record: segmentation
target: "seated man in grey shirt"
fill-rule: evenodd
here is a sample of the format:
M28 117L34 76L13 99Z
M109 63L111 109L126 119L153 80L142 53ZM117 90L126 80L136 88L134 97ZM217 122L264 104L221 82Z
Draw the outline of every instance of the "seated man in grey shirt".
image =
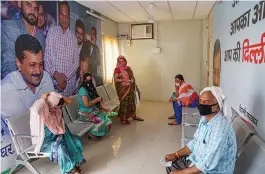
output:
M30 35L25 34L18 37L15 43L16 63L18 71L14 71L10 73L2 80L1 85L1 121L2 121L9 117L16 116L25 112L29 110L29 109L36 100L39 99L42 94L49 92L54 91L54 88L52 80L49 74L43 70L43 54L42 47L38 40L34 37ZM7 131L3 130L2 129L2 133Z

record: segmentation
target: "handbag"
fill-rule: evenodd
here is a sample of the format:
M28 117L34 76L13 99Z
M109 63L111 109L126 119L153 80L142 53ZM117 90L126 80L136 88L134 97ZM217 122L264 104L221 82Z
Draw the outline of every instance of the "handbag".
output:
M140 103L140 93L139 89L137 85L135 85L135 102L136 108L139 107Z

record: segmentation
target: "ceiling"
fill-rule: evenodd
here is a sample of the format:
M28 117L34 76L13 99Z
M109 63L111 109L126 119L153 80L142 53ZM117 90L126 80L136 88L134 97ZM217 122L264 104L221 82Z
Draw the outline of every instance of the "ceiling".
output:
M147 22L150 15L157 21L173 20L190 19L205 19L209 13L215 2L216 1L169 1L171 0L165 1L120 1L107 0L103 1L76 1L79 3L117 22Z

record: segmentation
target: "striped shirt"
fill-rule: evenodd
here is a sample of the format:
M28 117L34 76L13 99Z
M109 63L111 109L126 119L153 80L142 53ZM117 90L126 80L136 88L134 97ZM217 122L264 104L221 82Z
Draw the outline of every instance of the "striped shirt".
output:
M202 117L197 129L194 135L194 139L187 144L187 146L192 152L188 159L190 159L195 166L201 171L206 174L233 174L236 157L236 153L237 149L236 144L236 139L234 131L231 125L221 113L219 113L214 117L208 122L207 122L205 117Z
M63 92L61 92L61 94L67 96L71 96L73 93L75 89L76 85L76 74L79 64L79 52L77 40L75 35L71 32L69 28L67 30L64 34L60 26L55 26L50 28L47 36L46 41L47 46L45 52L45 70L49 72L53 78L53 76L55 71L59 73L63 73L66 75L67 79L67 85ZM58 85L56 81L54 81L54 85Z

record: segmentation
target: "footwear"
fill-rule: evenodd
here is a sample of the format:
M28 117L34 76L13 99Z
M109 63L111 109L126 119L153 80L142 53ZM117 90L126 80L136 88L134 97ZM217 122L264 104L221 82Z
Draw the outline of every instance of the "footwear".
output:
M99 138L95 136L90 133L88 133L88 140L98 141L99 139Z
M131 123L127 120L124 120L119 122L122 124L129 124Z
M144 119L140 118L135 116L134 118L133 116L133 120L142 121L144 121Z
M77 170L80 174L82 170L82 168L78 166L77 166L76 167Z
M171 116L169 116L168 119L175 119L175 116L173 115Z
M81 170L76 167L75 167L71 170L70 174L80 174L81 171L79 171Z
M178 123L175 121L168 123L168 125L181 125L181 123Z

